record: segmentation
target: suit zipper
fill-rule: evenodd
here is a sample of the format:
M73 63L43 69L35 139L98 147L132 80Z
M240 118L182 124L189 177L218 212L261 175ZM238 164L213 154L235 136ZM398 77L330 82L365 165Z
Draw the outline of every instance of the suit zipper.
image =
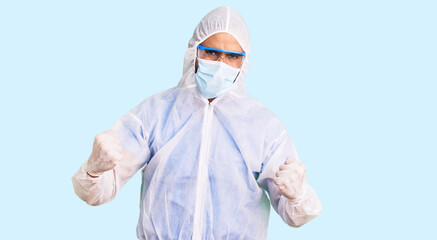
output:
M198 175L196 187L196 192L195 209L193 223L193 240L198 240L202 239L202 232L204 228L202 223L204 223L203 215L204 209L204 203L205 185L207 181L208 173L208 157L210 141L210 131L213 112L213 108L209 102L205 110L205 116L203 124L202 139L202 143L200 149L200 154L198 171Z

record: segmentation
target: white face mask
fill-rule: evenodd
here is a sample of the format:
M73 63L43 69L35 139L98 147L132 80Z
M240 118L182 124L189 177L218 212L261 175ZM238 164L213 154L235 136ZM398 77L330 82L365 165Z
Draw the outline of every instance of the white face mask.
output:
M229 91L233 87L233 83L238 75L241 69L232 67L222 62L218 61L213 61L197 58L198 62L198 68L195 77L197 84L198 88L203 96L207 98L213 98L222 96Z

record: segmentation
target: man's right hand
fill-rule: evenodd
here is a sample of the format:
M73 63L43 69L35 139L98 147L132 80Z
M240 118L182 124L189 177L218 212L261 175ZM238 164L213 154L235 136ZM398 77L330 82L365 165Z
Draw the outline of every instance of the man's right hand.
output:
M123 158L122 152L123 148L122 148L115 132L111 130L110 131L104 132L97 135L94 140L92 153L88 160L86 164L86 170L88 174L92 177L97 177L101 175L106 171L113 169Z

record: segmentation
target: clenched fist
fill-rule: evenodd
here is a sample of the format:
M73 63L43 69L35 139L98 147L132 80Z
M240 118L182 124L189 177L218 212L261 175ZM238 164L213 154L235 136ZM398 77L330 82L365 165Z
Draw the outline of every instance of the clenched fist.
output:
M106 171L113 169L122 158L122 148L115 132L110 130L99 134L95 137L93 145L93 149L91 155L87 161L86 166L86 171L90 176L95 177L102 175Z
M292 202L298 202L301 200L303 193L303 189L302 187L305 175L306 167L300 162L296 160L291 158L287 158L284 164L281 165L276 173L274 180L275 183L278 187L282 194L286 197Z

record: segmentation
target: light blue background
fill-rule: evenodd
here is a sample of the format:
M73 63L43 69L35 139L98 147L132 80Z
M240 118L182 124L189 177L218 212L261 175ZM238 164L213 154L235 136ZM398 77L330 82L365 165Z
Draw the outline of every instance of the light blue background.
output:
M309 181L317 192L323 204L322 214L300 229L289 228L272 209L269 230L269 239L436 239L436 153L437 7L436 1L261 1L153 1L0 1L0 24L1 188L0 239L134 239L138 213L140 182L139 174L134 176L111 203L96 207L87 206L73 192L71 177L90 154L94 135L110 128L114 121L147 97L177 84L181 75L183 58L189 38L198 22L208 12L219 5L231 5L239 11L247 21L252 39L251 67L246 80L248 93L266 104L284 123L295 143L302 161L306 164Z

